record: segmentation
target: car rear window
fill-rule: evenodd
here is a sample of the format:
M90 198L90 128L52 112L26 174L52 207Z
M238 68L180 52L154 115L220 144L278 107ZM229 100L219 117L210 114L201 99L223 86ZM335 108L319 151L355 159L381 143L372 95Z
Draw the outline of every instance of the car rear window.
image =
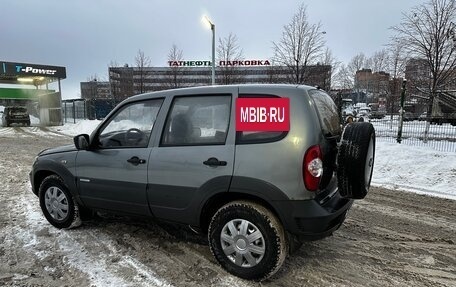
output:
M322 130L325 136L336 136L341 134L341 130L340 121L336 105L329 95L324 92L320 90L310 90L308 93L315 104Z
M249 144L268 143L278 141L284 138L289 132L277 131L238 131L236 134L236 144ZM278 98L280 97L275 95L253 94L240 94L238 98Z
M10 108L11 112L16 113L25 113L27 112L26 108L20 107L12 107L14 108Z

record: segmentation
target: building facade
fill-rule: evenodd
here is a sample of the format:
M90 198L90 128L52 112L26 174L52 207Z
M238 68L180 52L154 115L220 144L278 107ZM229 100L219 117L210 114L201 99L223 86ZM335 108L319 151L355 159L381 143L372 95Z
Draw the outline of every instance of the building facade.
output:
M389 86L390 76L388 73L380 71L381 72L374 72L370 69L363 69L356 72L355 77L355 90L364 92L368 94L381 95L387 94L389 91Z
M86 82L82 82L80 83L81 93L81 98L83 99L90 100L94 99L101 100L111 99L111 91L110 82L93 80L93 81Z
M81 97L84 99L110 99L118 102L131 96L142 93L167 89L209 85L211 84L211 67L205 67L130 67L127 66L123 67L109 67L109 82L104 82L94 81L81 83ZM254 66L232 67L219 67L216 67L216 84L244 84L267 83L291 83L289 70L284 67L278 66ZM325 65L307 66L307 75L305 84L313 86L318 86L328 91L330 90L331 82L331 66Z

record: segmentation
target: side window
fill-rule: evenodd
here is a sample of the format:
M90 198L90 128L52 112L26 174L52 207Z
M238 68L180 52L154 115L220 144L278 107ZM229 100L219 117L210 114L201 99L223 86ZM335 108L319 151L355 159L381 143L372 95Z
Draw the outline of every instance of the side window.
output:
M179 97L175 98L167 118L161 141L161 146L203 145L209 145L224 144L226 140L230 118L231 102L231 95L215 95L213 96L201 96Z
M324 92L317 90L312 90L307 91L314 102L319 118L322 130L325 136L333 136L340 135L341 131L339 115L337 109L337 107L331 97Z
M163 101L161 98L153 100L138 102L127 105L117 112L104 127L101 131L98 137L98 143L101 148L136 147L147 147L149 142L150 135L157 116Z
M244 144L265 143L272 142L281 140L286 136L288 132L266 131L241 131L236 133L236 144ZM272 95L239 95L240 98L278 98L278 96Z

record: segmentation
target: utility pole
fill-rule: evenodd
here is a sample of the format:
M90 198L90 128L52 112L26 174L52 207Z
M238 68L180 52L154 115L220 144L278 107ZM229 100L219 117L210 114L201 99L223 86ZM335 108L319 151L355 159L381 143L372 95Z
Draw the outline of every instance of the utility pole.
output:
M403 118L405 112L404 109L404 105L406 89L406 83L407 83L406 79L404 79L402 84L402 88L400 104L401 108L400 110L399 121L398 131L397 140L398 143L401 143L402 139Z

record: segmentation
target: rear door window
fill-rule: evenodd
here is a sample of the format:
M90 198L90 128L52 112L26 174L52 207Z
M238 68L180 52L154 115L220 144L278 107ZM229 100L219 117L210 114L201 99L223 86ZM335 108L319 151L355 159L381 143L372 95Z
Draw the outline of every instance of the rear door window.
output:
M196 96L176 97L174 100L166 122L161 142L161 146L175 146L198 145L221 145L225 144L228 130L231 110L231 95L206 95L202 96L194 95Z
M315 105L318 115L322 130L325 136L331 137L332 136L337 136L341 134L341 130L340 121L336 104L334 102L330 96L324 92L320 90L310 90L308 92Z

